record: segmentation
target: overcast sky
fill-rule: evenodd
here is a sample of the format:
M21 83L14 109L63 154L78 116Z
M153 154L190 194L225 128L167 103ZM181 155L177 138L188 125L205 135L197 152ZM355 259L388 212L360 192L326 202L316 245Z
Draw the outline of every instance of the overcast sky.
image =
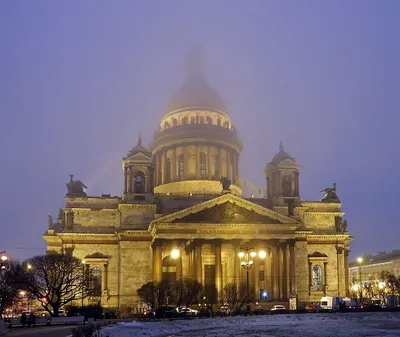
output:
M400 1L257 0L245 1L224 0L112 1L7 1L0 1L0 97L1 197L0 250L6 250L15 258L23 258L44 252L45 243L41 236L47 228L47 214L56 218L66 192L65 184L71 172L88 186L88 195L111 193L118 196L124 191L121 159L135 143L140 129L145 146L149 144L170 97L183 82L185 57L190 46L201 45L205 58L205 69L209 82L222 96L244 144L240 165L242 178L265 189L264 165L275 155L282 140L286 150L301 164L300 193L304 200L321 200L320 191L335 182L349 223L348 229L355 238L351 246L353 258L361 254L400 248L397 211L400 187L398 170L400 159L398 146L400 57L399 38Z

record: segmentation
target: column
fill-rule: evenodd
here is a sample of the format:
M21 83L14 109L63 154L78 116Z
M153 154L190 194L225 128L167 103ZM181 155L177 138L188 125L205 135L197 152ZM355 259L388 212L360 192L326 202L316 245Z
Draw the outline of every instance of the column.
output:
M240 156L237 152L236 157L236 176L239 177L240 177L239 168L239 156Z
M231 166L232 162L231 150L229 149L227 149L227 176L229 180L233 181L232 174Z
M161 243L158 242L154 242L153 245L153 282L157 282L161 281L162 277L162 247Z
M188 153L189 155L188 147L186 146L183 147L184 161L184 180L187 179L188 179L189 165L189 158Z
M219 174L217 178L219 179L222 178L223 174L222 176L222 151L220 147L218 149L218 170Z
M344 254L344 250L342 246L338 246L336 247L337 251L337 275L338 283L337 281L338 287L338 296L345 296L346 292L345 285L345 271Z
M256 256L253 267L254 271L254 283L255 299L258 300L260 299L260 284L259 280L260 262Z
M214 246L215 250L215 282L218 294L218 298L222 298L222 273L221 254L221 242L217 241Z
M162 153L161 164L161 174L162 178L161 180L161 184L165 184L167 182L167 178L166 173L167 175L166 164L167 157L166 155L166 151L165 149L163 155Z
M291 294L290 275L290 252L289 245L286 241L285 246L285 261L284 259L285 265L285 278L286 290L285 288L286 295L286 299L288 299L290 294Z
M241 268L239 259L238 255L240 251L240 243L238 240L234 240L232 243L233 253L234 251L233 258L233 283L237 284L237 286L240 282L239 274L240 272L240 268Z
M160 185L161 183L161 157L158 153L156 156L156 186Z
M182 279L183 276L182 271L182 252L184 251L181 251L181 252L176 260L176 280L178 280Z
M279 299L279 281L278 283L279 275L279 270L278 247L276 243L274 243L271 248L272 271L271 275L272 283L272 298L275 300Z
M202 243L203 242L199 241L195 243L195 262L196 276L196 280L201 283L203 283L202 281L203 277L202 264Z
M299 173L297 170L295 173L295 196L299 196Z
M312 282L312 262L308 262L308 288L309 292L313 283Z
M130 167L128 167L127 174L128 174L127 179L127 185L128 185L127 187L128 193L132 193L133 184L132 181L133 171L132 173L133 169Z
M200 150L198 146L196 144L195 149L195 166L196 164L195 171L195 177L196 179L200 179L200 159L199 150Z
M349 294L349 264L348 260L349 250L348 248L345 248L344 252L345 268L345 291L347 297Z
M171 172L172 177L171 178L171 182L173 182L177 180L177 154L176 156L177 151L175 147L172 151L172 157L171 168L172 174Z
M211 167L212 161L211 147L209 144L207 147L207 176L210 180L212 177L212 165Z
M232 151L232 169L233 173L232 182L235 183L236 181L237 176L236 165L236 152L234 151Z
M127 167L124 167L124 194L128 193L127 192Z
M290 293L294 295L296 294L296 286L295 267L295 249L294 242L290 242L289 246L290 256L290 274L289 272L290 278L290 284L291 286Z
M324 282L323 281L324 296L326 296L326 292L328 283L327 274L327 267L328 269L327 264L328 266L327 262L324 262L324 274L323 278Z
M269 247L268 246L266 250L267 254L266 259L265 258L264 265L264 272L265 286L265 290L269 292L271 297L272 297L272 272L272 267L271 248Z
M279 244L278 250L279 258L279 296L280 300L283 300L284 298L284 291L285 287L284 282L284 274L285 270L284 265L284 250L282 244Z
M108 289L108 264L104 264L103 268L102 277L102 290L103 292Z

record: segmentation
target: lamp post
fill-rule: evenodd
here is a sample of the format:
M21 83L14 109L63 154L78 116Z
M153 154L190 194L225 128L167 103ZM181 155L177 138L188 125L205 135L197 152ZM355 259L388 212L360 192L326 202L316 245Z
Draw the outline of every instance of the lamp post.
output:
M359 272L360 288L360 305L362 305L363 299L363 289L362 278L361 267L363 260L363 258L358 256L357 261L359 264Z
M4 270L6 268L5 264L8 260L8 257L5 251L1 251L3 252L0 252L0 265L1 270Z
M238 255L241 261L241 265L246 271L246 288L247 300L249 301L250 296L249 285L249 272L252 267L253 267L254 263L254 259L257 255L257 253L253 250L255 249L251 248L245 247L246 248L241 248L241 250ZM258 255L261 259L266 257L266 252L264 251L260 251L259 250Z

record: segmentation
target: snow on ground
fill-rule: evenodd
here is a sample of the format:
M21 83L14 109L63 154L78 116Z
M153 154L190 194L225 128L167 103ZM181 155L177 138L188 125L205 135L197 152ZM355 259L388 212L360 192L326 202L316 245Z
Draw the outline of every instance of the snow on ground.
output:
M379 312L375 313L312 314L246 316L186 319L172 320L160 320L141 322L119 323L117 325L103 328L100 332L99 337L138 337L142 336L161 337L184 336L197 337L231 337L235 336L258 337L312 337L316 336L331 337L353 337L357 336L368 337L400 337L400 312Z

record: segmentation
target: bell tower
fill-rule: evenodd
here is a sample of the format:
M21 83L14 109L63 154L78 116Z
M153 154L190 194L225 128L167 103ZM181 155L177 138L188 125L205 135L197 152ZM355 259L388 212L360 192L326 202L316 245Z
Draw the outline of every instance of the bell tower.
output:
M124 181L124 192L123 196L124 200L134 200L132 201L150 200L153 193L153 175L152 156L148 149L142 145L142 140L140 135L139 135L136 146L133 147L123 159Z
M300 200L299 185L299 171L301 166L296 162L294 158L289 155L284 149L282 142L280 142L279 151L274 157L271 162L266 165L265 172L267 183L267 198L272 206L288 206L288 215L293 215L294 207L299 204Z

